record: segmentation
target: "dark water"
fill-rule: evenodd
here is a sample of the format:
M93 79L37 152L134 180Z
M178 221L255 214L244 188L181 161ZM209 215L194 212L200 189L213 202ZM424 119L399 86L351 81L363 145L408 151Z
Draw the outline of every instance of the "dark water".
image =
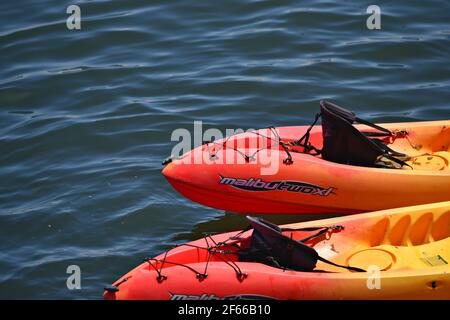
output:
M174 142L169 141L175 128L193 129L193 120L203 120L204 127L229 128L253 128L275 125L308 124L314 115L320 99L330 99L357 111L362 115L376 121L395 121L449 119L450 1L376 1L382 11L381 30L367 30L366 25L366 8L372 1L262 1L77 1L82 13L81 31L69 31L66 26L68 1L1 1L0 9L0 298L62 299L101 298L102 288L139 263L143 257L154 255L177 243L200 237L203 232L219 232L241 228L245 223L241 216L206 208L186 200L173 191L161 175L161 160L170 154ZM82 272L82 290L70 291L66 288L67 265L79 265ZM279 217L275 222L289 222L294 218ZM312 218L296 216L295 220Z

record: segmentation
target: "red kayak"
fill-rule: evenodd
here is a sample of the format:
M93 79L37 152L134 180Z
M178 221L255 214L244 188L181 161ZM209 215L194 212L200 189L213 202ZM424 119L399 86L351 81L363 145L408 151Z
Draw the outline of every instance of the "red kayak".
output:
M358 118L354 114L327 102L321 102L322 125L268 128L240 134L218 141L207 143L179 157L167 161L162 173L174 188L184 196L194 201L213 208L243 213L288 213L299 214L332 213L356 213L450 200L450 121L437 121L375 125Z

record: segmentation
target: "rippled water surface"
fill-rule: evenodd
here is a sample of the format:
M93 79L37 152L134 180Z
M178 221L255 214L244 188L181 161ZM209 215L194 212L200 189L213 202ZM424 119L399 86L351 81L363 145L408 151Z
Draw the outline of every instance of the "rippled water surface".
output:
M449 119L450 1L377 1L382 11L381 30L368 30L366 9L373 1L240 1L111 1L18 1L0 2L0 298L59 299L101 299L102 288L141 262L142 257L155 255L175 244L200 237L203 232L217 232L237 229L245 225L244 217L200 206L180 197L161 176L161 161L172 152L171 132L177 128L193 129L193 120L203 120L204 127L239 128L308 124L317 110L319 99L331 99L374 121L405 121ZM82 290L70 291L66 288L66 268L74 263L82 269ZM82 12L81 30L69 31L66 26L66 7L78 3ZM312 217L270 217L275 222L293 221Z

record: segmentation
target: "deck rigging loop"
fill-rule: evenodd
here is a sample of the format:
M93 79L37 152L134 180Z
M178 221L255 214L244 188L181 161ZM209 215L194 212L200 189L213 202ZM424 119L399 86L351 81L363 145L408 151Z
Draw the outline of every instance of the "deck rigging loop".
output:
M247 231L247 229L245 229L221 242L217 242L209 235L207 235L203 238L206 243L206 247L190 244L184 244L176 246L173 248L166 251L162 259L150 258L143 259L157 274L157 281L160 283L168 279L168 276L163 274L163 268L165 264L183 267L193 272L198 280L201 281L207 278L208 274L207 273L212 257L215 257L231 267L236 274L239 281L241 281L247 278L248 274L242 271L238 264L229 257L229 255L236 255L235 251L218 249L226 244L231 246L236 243L229 243L229 241L233 240L235 241L234 237L238 236ZM206 257L205 267L202 272L186 264L167 260L169 252L175 248L183 247L184 246L191 247L206 251L208 256Z
M280 136L278 129L272 126L267 127L267 133L262 133L262 130L253 130L248 132L266 139L266 142L252 153L243 151L235 146L236 140L230 140L231 135L221 142L210 141L205 144L211 160L218 159L217 154L224 149L231 149L244 158L245 162L255 161L258 153L264 150L281 150L287 155L283 162L286 166L294 163L292 153L307 154L313 156L320 156L325 160L337 163L370 167L380 167L396 169L409 166L403 159L408 156L391 149L388 145L392 144L398 137L408 139L408 132L404 130L390 130L358 117L354 113L327 101L321 101L320 105L321 109L315 116L314 120L301 137L295 140L283 140ZM311 143L310 139L312 130L317 124L319 119L322 119L322 129L323 145L322 150ZM359 130L354 124L365 125L373 130L366 131ZM387 159L391 162L380 161L380 157Z
M241 239L240 236L246 232L254 228L251 224L248 227L242 230L222 241L217 241L209 234L205 235L203 239L206 246L197 245L189 243L178 245L171 249L167 250L161 259L151 258L144 259L157 274L156 280L160 283L168 279L168 276L163 274L164 265L176 265L187 269L191 271L199 281L205 280L208 276L208 269L213 258L220 260L233 269L239 281L243 281L248 277L248 273L244 272L239 265L235 257L241 255L239 243ZM175 248L179 248L184 246L206 251L207 256L205 260L205 264L203 270L198 270L187 264L168 260L169 252ZM307 232L317 231L317 232L299 241L301 243L305 243L314 239L322 239L321 236L325 235L325 239L329 239L332 233L341 231L345 227L338 225L331 226L302 228L300 229L279 228L280 232L309 231ZM289 269L281 264L273 257L267 257L273 259L272 265L284 269ZM225 250L224 246L235 247L239 250ZM355 268L346 267L354 271L363 271ZM319 260L324 261L320 256ZM292 239L293 234L290 235Z
M317 114L316 119L312 125L308 129L304 136L293 142L291 141L283 141L279 135L278 130L272 126L267 127L266 129L270 130L271 135L266 135L258 131L261 130L253 130L249 132L272 142L269 145L259 148L251 154L247 154L243 152L236 147L228 144L231 137L226 138L224 142L220 143L213 141L209 141L205 144L211 160L218 159L217 153L224 149L230 149L234 151L244 158L245 162L256 161L256 157L259 152L272 149L276 146L280 146L287 156L283 161L283 163L288 165L293 164L293 161L291 153L301 153L316 156L321 154L321 150L313 146L309 141L309 135L311 130L317 122ZM210 144L218 146L219 147L212 152ZM300 151L297 147L302 147L304 151ZM306 142L302 143L303 139Z

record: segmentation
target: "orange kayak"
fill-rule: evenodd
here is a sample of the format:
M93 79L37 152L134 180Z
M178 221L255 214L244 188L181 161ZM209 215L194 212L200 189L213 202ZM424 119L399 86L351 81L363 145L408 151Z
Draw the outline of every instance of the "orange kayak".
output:
M119 279L112 286L105 288L104 299L212 300L217 299L450 299L450 201L436 204L424 205L287 225L280 228L252 218L253 222L258 222L253 229L210 236L179 246L145 262ZM247 256L241 254L259 243L261 235L267 230L271 232L269 239L283 240L286 245L284 250L271 251L274 258L263 261L253 261ZM297 255L298 261L283 261L278 255L282 251L289 252L284 256ZM291 249L297 247L303 253L299 256ZM279 261L281 265L273 264L271 260ZM309 270L299 271L298 266Z
M219 209L242 213L289 213L293 214L338 213L349 214L450 200L450 121L433 121L429 122L394 123L382 124L383 127L397 134L384 140L391 149L409 156L405 159L406 165L396 169L383 167L369 167L338 163L324 159L321 155L313 155L295 146L285 150L286 146L307 132L308 126L281 127L264 129L235 135L229 138L202 145L167 163L162 173L172 186L184 196L203 205ZM317 149L323 148L323 134L321 126L313 126L309 133L309 142ZM359 130L363 130L364 125L355 125ZM284 143L272 143L276 139Z

